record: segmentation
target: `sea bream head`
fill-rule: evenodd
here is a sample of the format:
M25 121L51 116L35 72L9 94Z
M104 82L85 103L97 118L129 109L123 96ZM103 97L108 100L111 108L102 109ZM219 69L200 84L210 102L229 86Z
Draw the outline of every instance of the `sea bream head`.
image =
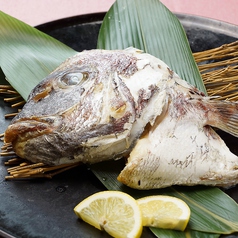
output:
M230 151L224 142L210 126L216 127L238 137L238 104L234 102L222 101L207 97L200 91L183 80L163 62L155 57L132 48L131 49L114 51L100 50L84 51L68 59L33 89L26 104L18 116L14 119L5 132L5 143L11 143L17 155L33 162L42 162L46 164L57 165L81 161L85 163L94 163L106 160L127 157L127 163L119 175L118 180L130 187L141 189L159 188L174 185L194 185L198 184L228 186L238 184L238 157Z
M5 133L5 142L11 142L17 155L30 161L56 165L66 163L73 163L79 161L93 163L109 159L118 158L128 153L143 131L148 122L153 123L156 116L161 110L161 103L155 102L165 97L154 97L160 93L160 80L163 74L161 67L165 68L168 75L167 65L159 60L153 62L152 56L147 56L134 48L121 51L114 51L94 50L81 52L68 59L36 86L30 94L26 103L19 115L15 117ZM152 67L146 67L149 63Z

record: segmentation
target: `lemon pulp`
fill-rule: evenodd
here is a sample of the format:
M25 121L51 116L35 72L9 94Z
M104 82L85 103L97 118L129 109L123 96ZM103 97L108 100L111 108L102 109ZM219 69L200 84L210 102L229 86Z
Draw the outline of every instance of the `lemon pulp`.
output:
M162 228L166 229L185 230L189 220L190 216L190 209L186 203L180 199L173 197L161 195L154 196L150 196L139 199L137 201L141 209L142 215L143 226L148 226Z
M122 192L116 191L105 191L94 194L87 198L77 205L74 209L75 214L80 218L100 230L104 230L112 236L116 238L122 238L126 237L131 238L140 238L142 231L142 218L140 209L138 204L136 200L127 194Z

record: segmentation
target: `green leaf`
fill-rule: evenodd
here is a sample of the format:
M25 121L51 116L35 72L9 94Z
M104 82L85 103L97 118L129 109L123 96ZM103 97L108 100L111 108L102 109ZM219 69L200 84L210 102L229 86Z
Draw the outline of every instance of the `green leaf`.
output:
M177 73L184 79L204 92L206 92L203 82L196 63L194 59L186 36L183 28L177 18L158 0L117 0L105 16L100 31L98 39L98 48L111 49L123 49L132 46L158 57L166 63ZM187 202L190 207L192 212L188 230L187 232L166 231L152 228L152 231L160 237L165 237L166 232L168 237L218 237L219 235L206 233L231 233L238 230L237 205L233 200L220 190L215 188L193 187L186 188L178 187L149 191L140 191L129 188L119 183L116 178L124 166L124 161L108 162L102 164L98 164L91 167L94 173L109 190L120 190L128 193L137 198L143 196L157 194L165 194L181 198ZM191 229L196 230L198 231L191 231ZM201 230L205 233L200 233Z
M219 234L207 233L196 231L191 230L187 230L184 232L172 230L160 229L154 228L150 228L152 232L153 232L155 236L159 237L168 238L174 237L179 238L217 238L221 235Z
M0 11L0 65L10 84L21 94L24 99L27 99L30 92L38 83L68 57L73 55L77 52L53 38L26 24Z
M229 234L238 231L238 216L237 218L238 211L238 207L235 201L219 189L214 187L215 188L208 187L198 186L191 189L190 187L176 188L171 188L171 194L185 201L189 206L192 212L192 215L189 223L189 227L194 230L224 234Z
M91 168L94 173L108 190L119 190L127 193L136 198L152 195L166 195L178 197L186 202L189 206L191 210L191 216L188 227L190 229L203 232L223 234L229 234L238 231L238 208L237 203L226 194L219 189L214 187L197 186L189 187L176 186L163 189L147 190L142 191L133 189L126 186L117 181L117 176L123 168L125 163L122 159L117 161L109 161L92 165Z
M123 49L132 46L138 48L159 58L165 62L184 79L196 86L201 90L205 92L205 88L200 74L194 59L183 28L177 18L158 0L117 0L105 16L98 38L98 48L111 49ZM120 162L113 165L111 161L107 164L100 164L92 166L92 169L95 174L108 189L113 190L121 190L130 194L136 198L143 196L155 194L164 194L179 197L186 201L190 207L192 212L189 228L200 231L219 233L231 233L238 230L238 220L236 215L238 211L238 207L235 202L219 189L213 188L194 187L186 189L180 187L149 191L139 191L131 189L119 183L116 178L125 164ZM220 202L226 200L226 208ZM182 236L186 238L186 234L182 232ZM161 231L157 231L161 236Z
M172 13L158 0L117 0L106 14L100 29L97 48L110 49L123 49L131 46L140 49L157 57L164 61L173 70L182 78L192 84L198 87L201 91L206 92L205 87L196 63L193 56L184 30L176 16Z
M184 79L204 90L200 75L193 60L184 32L176 18L157 0L132 0L128 1L124 0L118 0L113 6L107 15L102 26L98 43L99 48L124 48L130 46L140 48L147 52L155 55L163 60ZM20 92L25 99L26 99L30 91L38 82L52 71L66 58L76 53L76 52L56 40L21 22L1 12L0 13L0 64L5 74L14 88ZM150 194L169 194L175 196L182 197L190 205L192 212L191 220L189 224L189 229L202 230L208 230L205 223L200 221L206 216L209 221L215 219L215 223L209 223L211 231L219 226L223 233L228 233L237 230L237 219L232 220L237 212L237 206L234 202L218 189L214 193L212 188L205 188L197 187L189 188L189 192L184 188L170 188L161 190L147 191L143 191L133 190L119 183L116 179L121 167L117 167L117 162L112 161L108 171L105 168L104 164L94 165L93 170L108 189L121 190L139 197ZM224 198L228 204L228 209L223 213L217 208L218 214L214 210L209 210L209 207L204 206L204 199L215 193L215 197L210 197L208 205L221 204L216 200L217 196L222 202ZM202 234L189 230L184 233L179 235L183 235ZM152 33L160 36L150 38ZM153 232L165 232L153 229ZM3 73L0 77L2 81ZM105 47L101 46L105 43ZM119 162L124 164L122 160ZM190 80L193 79L194 83Z

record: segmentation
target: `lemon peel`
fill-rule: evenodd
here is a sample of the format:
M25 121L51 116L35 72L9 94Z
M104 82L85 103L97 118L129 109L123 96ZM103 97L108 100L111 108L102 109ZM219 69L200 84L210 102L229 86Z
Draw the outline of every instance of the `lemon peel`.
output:
M102 191L94 194L85 199L77 205L74 209L75 214L81 219L95 227L100 230L105 230L107 233L116 238L139 238L141 235L143 227L142 224L142 217L141 212L139 206L137 202L134 198L127 194L119 191Z
M191 212L187 204L182 200L178 198L170 196L158 195L153 196L149 196L138 199L137 201L141 209L142 215L143 226L147 226L160 228L167 229L172 229L184 231L189 221Z

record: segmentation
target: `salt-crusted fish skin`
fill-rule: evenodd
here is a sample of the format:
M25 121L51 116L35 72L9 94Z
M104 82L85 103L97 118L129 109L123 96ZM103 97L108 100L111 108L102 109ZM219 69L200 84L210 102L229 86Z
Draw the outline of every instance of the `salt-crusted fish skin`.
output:
M213 101L205 97L201 98L187 92L187 96L184 98L184 92L177 89L177 84L173 82L174 86L170 85L168 92L170 99L168 110L158 117L154 125L149 128L139 140L130 155L127 164L118 177L118 180L130 187L141 189L150 189L167 187L173 185L208 185L229 187L238 183L238 157L231 153L229 149L218 135L208 124L222 128L237 136L237 130L235 127L236 116L232 118L233 123L229 126L221 124L225 122L220 119L231 117L231 111L236 112L237 108L237 104L226 102ZM218 109L224 107L222 110Z
M5 132L5 142L12 142L14 150L20 157L25 158L33 162L42 162L55 165L80 161L90 163L95 163L105 160L118 158L129 153L148 122L153 123L157 115L161 113L165 99L165 94L160 88L160 79L164 72L159 69L157 63L155 69L145 66L150 63L149 58L133 49L122 51L111 51L95 50L82 52L68 59L38 85L31 93L25 106ZM149 80L151 72L157 72L155 79ZM163 62L159 61L162 67L167 67Z
M201 92L181 79L162 61L150 55L133 48L129 49L112 51L104 50L94 50L81 52L68 59L33 89L24 108L8 127L5 133L5 143L12 143L13 148L17 155L33 162L41 162L52 165L56 165L81 161L85 163L95 163L106 160L128 157L128 161L125 167L117 179L131 188L142 189L160 188L175 185L195 185L199 184L223 186L231 186L238 183L238 157L231 152L212 127L218 128L238 137L238 103L222 101L207 97Z

